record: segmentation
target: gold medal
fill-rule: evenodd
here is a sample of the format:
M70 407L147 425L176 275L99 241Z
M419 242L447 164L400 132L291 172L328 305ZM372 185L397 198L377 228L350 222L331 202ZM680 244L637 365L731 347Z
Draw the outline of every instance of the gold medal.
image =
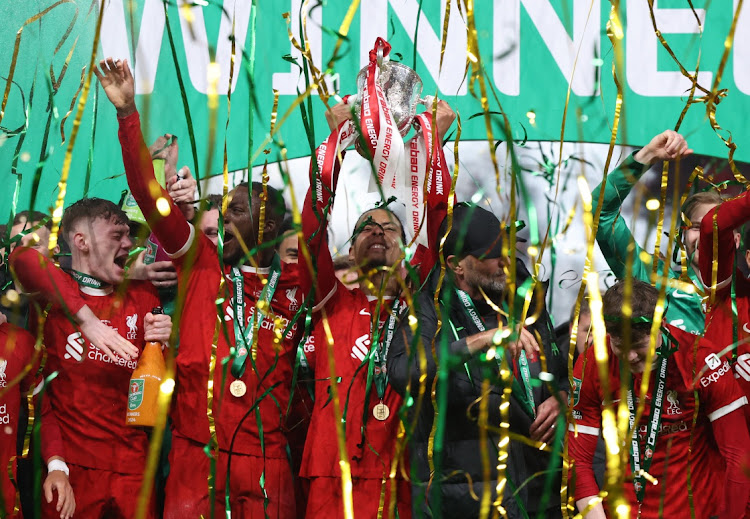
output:
M373 410L373 414L374 418L380 421L385 421L389 417L390 413L388 406L381 402L374 406Z
M243 381L239 380L234 380L230 385L230 393L235 397L239 398L245 395L247 389L246 385Z

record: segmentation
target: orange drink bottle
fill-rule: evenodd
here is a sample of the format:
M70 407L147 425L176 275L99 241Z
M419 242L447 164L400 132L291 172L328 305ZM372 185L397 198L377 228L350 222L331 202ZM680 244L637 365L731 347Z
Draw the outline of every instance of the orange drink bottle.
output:
M126 418L126 424L132 426L154 427L158 409L158 400L160 388L165 371L165 363L160 342L147 342L135 368L132 374L130 382ZM152 314L164 314L161 306L153 309Z

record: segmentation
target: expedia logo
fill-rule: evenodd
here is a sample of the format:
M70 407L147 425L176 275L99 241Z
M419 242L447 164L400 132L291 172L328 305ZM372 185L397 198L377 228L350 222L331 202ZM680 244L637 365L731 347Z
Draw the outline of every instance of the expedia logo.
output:
M712 370L715 369L721 365L721 361L720 360L716 354L712 353L705 358L705 361L708 366L708 368Z
M712 372L707 376L701 378L700 382L703 387L706 387L712 383L717 381L720 377L729 372L731 368L727 362L724 363L719 370Z

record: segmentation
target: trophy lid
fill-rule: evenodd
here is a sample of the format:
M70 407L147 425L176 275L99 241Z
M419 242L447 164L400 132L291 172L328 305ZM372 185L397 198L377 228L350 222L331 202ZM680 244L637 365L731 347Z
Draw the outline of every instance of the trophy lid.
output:
M396 125L403 138L408 132L412 121L416 113L416 109L423 87L421 79L417 73L409 67L400 63L390 61L386 59L379 63L380 71L378 81L384 93ZM356 78L359 95L355 103L355 112L358 119L361 115L361 104L362 94L366 87L366 77L367 67L363 67Z

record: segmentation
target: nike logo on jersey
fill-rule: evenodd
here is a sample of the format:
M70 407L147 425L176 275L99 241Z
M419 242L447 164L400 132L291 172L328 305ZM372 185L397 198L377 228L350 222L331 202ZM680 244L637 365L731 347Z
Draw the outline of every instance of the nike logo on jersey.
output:
M359 313L360 315L367 316L371 316L371 313L366 309L361 309Z
M672 296L678 298L692 298L694 294L691 294L680 291L676 289L672 292Z
M743 325L743 329L746 333L750 334L750 327L748 327L748 323L744 323Z
M364 360L368 353L371 342L369 333L357 338L351 352L351 357L360 361L360 362Z

